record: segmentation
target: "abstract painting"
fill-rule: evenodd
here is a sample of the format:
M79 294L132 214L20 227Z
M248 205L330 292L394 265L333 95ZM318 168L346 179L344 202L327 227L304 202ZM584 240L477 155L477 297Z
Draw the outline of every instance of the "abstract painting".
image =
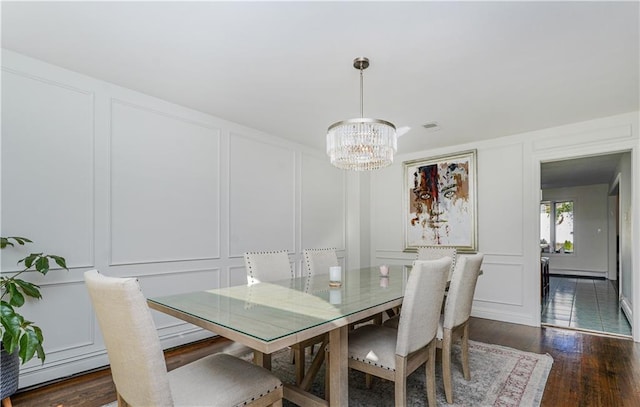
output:
M477 252L476 167L476 149L452 155L404 162L404 209L405 251L414 251L420 246L445 246L456 247L459 252Z

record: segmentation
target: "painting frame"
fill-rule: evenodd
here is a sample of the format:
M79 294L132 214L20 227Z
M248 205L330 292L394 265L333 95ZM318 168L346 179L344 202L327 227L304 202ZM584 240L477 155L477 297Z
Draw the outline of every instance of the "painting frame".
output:
M478 249L477 224L477 149L403 162L403 220L404 252L416 252L419 246L454 247L461 253L476 253ZM436 188L433 194L428 193L423 187L428 184L430 188ZM424 208L438 206L436 211ZM436 179L440 168L440 181ZM437 190L443 193L438 194Z

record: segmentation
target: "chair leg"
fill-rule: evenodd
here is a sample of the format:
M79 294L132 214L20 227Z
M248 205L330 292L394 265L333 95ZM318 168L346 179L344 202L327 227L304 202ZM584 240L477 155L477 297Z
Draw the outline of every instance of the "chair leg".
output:
M432 407L436 407L436 384L435 379L436 345L436 340L434 340L427 346L429 347L428 352L428 359L425 365L426 375L426 381L427 395L428 405Z
M7 398L2 399L2 407L12 407L12 403L11 402L10 397L5 397Z
M407 373L406 358L401 357L396 355L396 368L394 380L395 394L395 406L406 406L407 390Z
M452 389L451 355L452 339L452 333L450 329L444 329L443 335L442 352L442 373L445 392L447 403L453 404Z
M463 327L463 331L461 339L461 350L462 362L463 374L466 381L470 380L469 357L469 347L468 343L469 337L468 322L466 322Z
M117 395L117 403L118 407L130 407L129 403L126 402L118 392Z
M368 373L365 373L365 385L367 389L371 389L372 387L372 375Z

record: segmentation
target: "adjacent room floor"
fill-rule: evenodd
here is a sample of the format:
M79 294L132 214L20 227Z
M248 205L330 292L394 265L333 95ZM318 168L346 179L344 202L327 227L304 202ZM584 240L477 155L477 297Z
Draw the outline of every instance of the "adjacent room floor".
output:
M596 331L619 335L631 335L631 327L625 316L618 306L618 294L616 289L610 281L605 279L596 279L559 276L551 276L549 294L542 302L542 308L541 323L555 326Z

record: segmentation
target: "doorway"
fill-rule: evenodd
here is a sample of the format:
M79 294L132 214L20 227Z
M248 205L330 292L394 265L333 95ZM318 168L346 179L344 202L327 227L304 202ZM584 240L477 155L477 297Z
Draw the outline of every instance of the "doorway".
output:
M541 163L540 175L541 185L541 257L548 258L550 275L548 293L544 289L541 296L541 323L544 325L616 335L631 336L631 326L620 306L620 297L624 280L620 263L620 184L619 180L620 162L626 152ZM545 230L545 221L549 223Z
M618 300L620 300L620 284L622 284L621 276L620 247L620 177L618 174L609 192L609 240L610 244L609 249L609 277L616 289Z

